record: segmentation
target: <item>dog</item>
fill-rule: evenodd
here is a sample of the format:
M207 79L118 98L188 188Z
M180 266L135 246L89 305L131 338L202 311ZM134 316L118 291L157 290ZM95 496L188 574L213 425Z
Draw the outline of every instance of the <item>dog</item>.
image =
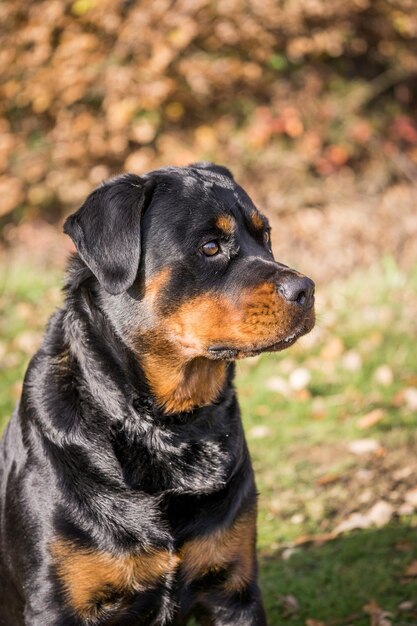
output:
M64 306L50 318L40 349L29 364L19 404L7 428L0 449L1 518L0 626L181 626L193 618L205 626L265 626L266 619L257 579L256 540L256 488L233 382L235 359L286 349L314 326L314 282L273 259L268 222L225 167L204 162L186 167L167 167L139 176L130 173L110 180L91 193L80 209L67 219L64 229L76 246L66 277Z

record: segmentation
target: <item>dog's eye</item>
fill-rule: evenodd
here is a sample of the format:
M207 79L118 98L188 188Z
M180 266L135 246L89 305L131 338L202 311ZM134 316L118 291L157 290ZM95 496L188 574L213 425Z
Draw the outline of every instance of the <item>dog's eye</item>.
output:
M264 234L264 241L269 247L270 243L270 233L267 231L265 231Z
M220 247L218 242L214 240L215 241L210 241L206 243L201 246L201 249L204 255L209 256L213 256L217 254L220 250Z

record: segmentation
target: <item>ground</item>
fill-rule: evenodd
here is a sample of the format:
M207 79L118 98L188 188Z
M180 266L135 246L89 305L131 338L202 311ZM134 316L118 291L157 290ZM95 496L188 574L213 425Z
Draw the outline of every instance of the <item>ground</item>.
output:
M380 626L417 624L417 469L416 444L417 383L415 341L417 326L417 268L405 274L388 256L372 268L351 275L350 279L319 287L317 329L287 351L241 362L238 366L237 385L260 494L259 529L258 539L261 580L271 626L285 623L310 626L347 624ZM20 394L22 377L29 358L37 348L45 321L60 300L60 270L35 267L15 254L0 274L1 333L0 354L0 411L2 427L7 421Z

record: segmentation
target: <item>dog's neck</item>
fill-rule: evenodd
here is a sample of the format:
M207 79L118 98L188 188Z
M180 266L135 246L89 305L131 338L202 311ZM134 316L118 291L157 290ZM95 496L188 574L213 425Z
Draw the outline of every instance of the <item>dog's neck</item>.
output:
M170 413L186 412L199 407L211 404L217 399L227 380L227 363L223 361L215 361L202 357L185 360L175 346L168 346L164 341L164 349L158 351L158 345L154 343L152 351L146 350L139 356L140 363L152 392L158 405L162 407L165 412Z
M143 335L139 332L133 345L127 346L113 328L111 323L97 301L94 291L77 283L73 289L67 284L67 305L71 313L70 319L75 312L77 320L75 334L71 340L72 346L80 341L80 354L88 348L82 336L82 329L92 315L95 319L95 334L98 334L100 344L116 358L118 354L125 359L127 354L131 352L137 363L136 372L142 372L145 379L146 393L151 394L156 405L163 414L185 413L215 402L229 383L231 369L226 361L211 360L204 357L187 358L175 343L166 339L157 332ZM95 373L90 370L89 379L94 381ZM141 381L136 381L135 386L141 387ZM128 375L132 383L132 370ZM115 390L115 395L119 396L120 391ZM68 327L66 332L71 332ZM121 351L122 343L124 347Z

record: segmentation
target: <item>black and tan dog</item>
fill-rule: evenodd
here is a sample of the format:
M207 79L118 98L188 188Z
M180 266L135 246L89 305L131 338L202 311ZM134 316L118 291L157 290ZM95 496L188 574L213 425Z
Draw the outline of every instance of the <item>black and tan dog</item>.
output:
M263 626L266 622L256 572L256 490L232 379L234 359L287 348L314 325L313 281L274 261L267 222L226 168L205 163L188 167L159 169L142 177L130 174L114 179L93 192L79 210L66 221L65 231L74 240L78 253L71 260L66 285L65 305L50 320L42 346L31 362L25 378L21 402L8 427L0 450L1 510L0 625L9 626L183 625L194 615L200 624L216 626Z

